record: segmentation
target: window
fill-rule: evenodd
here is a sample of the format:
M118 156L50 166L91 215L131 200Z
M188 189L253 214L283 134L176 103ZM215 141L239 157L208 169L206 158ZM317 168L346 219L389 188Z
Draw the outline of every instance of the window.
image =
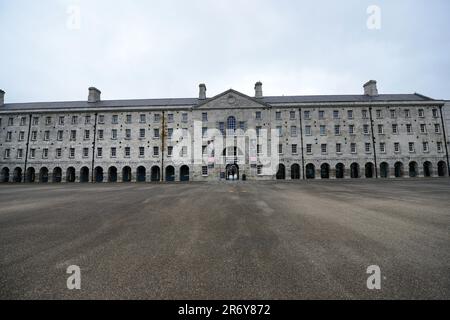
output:
M311 111L308 110L304 111L304 118L307 120L311 119L310 118L310 112Z
M418 116L420 117L424 117L424 110L423 109L419 109L418 112Z
M33 159L35 158L35 151L37 150L33 149L30 149L30 158Z
M380 148L380 152L383 153L387 152L386 151L385 147L385 143L383 142L379 144Z
M292 154L294 154L294 155L298 153L297 146L297 144L292 144Z
M337 143L336 146L336 153L341 153L341 143Z
M282 120L282 115L280 111L277 111L276 114L276 120Z
M296 117L296 112L294 111L290 111L290 120L294 120Z
M44 141L49 141L50 139L50 131L45 131L44 134Z
M257 165L257 175L262 175L263 171L263 166L261 165Z
M169 123L173 123L174 121L174 115L172 114L168 114L168 121Z
M341 133L340 129L340 125L335 125L334 128L335 135L340 135Z
M295 126L291 126L291 135L292 137L296 137L297 135L297 127Z
M351 153L356 153L356 143L351 143L350 148L351 146Z
M208 166L202 166L202 174L203 176L207 176L208 174Z
M63 139L63 135L65 133L61 130L60 129L57 133L57 139L58 141L62 141Z
M390 117L393 119L397 118L396 117L396 110L390 110Z
M433 109L432 112L434 118L438 118L438 110L437 109Z
M208 128L206 127L202 127L202 137L207 137Z
M6 137L6 141L9 142L12 140L12 133L10 130L8 133L7 131Z
M429 152L429 146L428 142L423 142L423 152Z
M411 152L411 153L415 152L414 142L409 142L409 152Z
M319 112L319 120L323 120L324 118L325 112L323 110L319 110L318 114Z
M354 134L354 125L349 125L349 134Z
M400 144L399 142L395 142L394 145L394 152L399 153L400 151Z
M208 146L204 145L202 147L202 154L204 157L207 153L207 147Z
M438 124L436 124L434 125L435 129L435 133L438 133L439 135L440 131L440 125Z
M171 157L173 153L173 146L168 146L168 156Z
M426 129L426 125L424 124L420 124L420 130L422 134L423 132L423 134L427 133Z
M70 158L74 158L75 156L75 148L70 148L69 152L69 156Z
M311 134L311 126L307 125L309 126L305 126L305 135L310 136Z
M90 115L86 115L88 116L85 116L85 124L90 124L91 120L91 116ZM101 123L100 120L100 116L99 119L99 123Z
M129 158L131 154L131 150L130 147L125 147L124 150L124 156L127 158Z
M14 124L14 118L10 117L8 120L8 126L13 126Z
M227 129L230 130L235 130L236 128L236 118L232 116L230 116L229 118L228 116L227 123Z
M172 139L174 130L173 128L168 128L168 138L171 139Z
M117 152L117 151L116 147L112 147L111 150L111 154L110 152L111 158L116 158Z
M145 133L146 133L145 129L143 129L141 128L139 132L139 135L140 139L144 139L145 137Z
M74 125L78 124L78 116L72 116L71 120L71 124Z
M105 116L103 115L99 115L98 118L98 123L100 124L104 124L105 122Z
M283 144L279 144L278 147L278 152L279 154L283 154Z
M261 120L262 119L262 115L260 111L257 111L255 114L256 121L257 120Z
M338 110L334 110L333 113L333 118L335 119L339 119L339 111Z
M103 129L99 129L98 132L98 138L99 140L103 140L104 138L104 131Z
M392 130L393 134L398 134L398 125L396 124L392 124Z
M144 114L140 114L140 123L146 123L146 115Z
M327 152L327 144L321 144L321 152L322 154L326 154Z
M50 117L46 117L46 125L51 125L52 118Z
M404 110L405 114L405 118L410 118L410 110L408 109L406 109Z
M159 147L155 147L157 146L153 147L153 155L155 156L159 156Z
M10 157L10 149L5 149L4 157L5 159L9 159Z
M219 122L219 129L222 135L225 135L225 123L223 122Z
M363 132L365 135L369 134L369 125L365 124L363 126Z
M118 124L118 115L113 115L112 118L112 124Z
M378 125L378 134L384 134L384 125Z
M326 136L326 126L324 125L320 125L320 135L324 136L325 134Z
M187 121L188 123L188 113L182 113L182 122L186 123Z
M442 143L443 142L437 142L437 150L439 153L443 152Z
M36 141L37 139L37 131L32 131L31 135L31 139L32 141Z
M277 132L277 136L280 137L282 136L282 126L277 126L276 128Z
M367 119L368 118L368 114L367 110L362 110L362 117L363 119Z
M144 157L145 155L145 148L143 147L139 147L139 157Z
M204 112L202 114L202 120L203 122L207 122L208 120L208 113Z
M126 129L125 132L125 139L130 140L131 138L131 129Z
M57 148L55 152L56 158L61 158L62 156L62 150L61 148Z
M39 118L37 117L33 117L32 125L33 124L34 125L38 125L39 123Z
M44 148L43 151L43 158L46 159L48 158L48 148ZM73 149L73 158L74 156L75 151L74 150L76 149Z
M64 125L65 121L65 117L64 116L60 116L58 121L59 125ZM46 121L47 122L47 118ZM47 124L49 123L45 123Z
M83 157L83 158L87 158L89 155L89 148L83 148L83 155L82 153Z
M306 151L308 154L312 154L312 144L307 144L306 147Z
M26 124L26 117L21 117L20 124L21 126L25 126Z
M131 124L132 122L132 115L128 114L127 116L126 114L126 124Z
M98 148L97 149L97 157L101 158L103 155L102 151L104 150L100 147Z
M262 152L262 146L263 145L259 144L257 146L257 154L261 154Z
M112 140L116 140L117 138L117 129L112 129L111 134L111 138Z
M382 118L382 110L381 109L377 109L376 112L376 117L378 118Z
M89 140L90 136L90 130L85 130L84 133L84 138L85 140Z
M406 124L407 133L410 134L412 134L412 125L410 124Z
M23 141L25 138L25 132L24 131L20 131L19 134L19 141Z
M71 130L70 140L73 141L77 140L76 139L76 130Z
M155 123L159 123L161 118L160 114L154 114L154 121Z
M353 119L353 110L349 110L347 111L348 119Z
M365 151L366 153L370 153L371 151L371 147L370 143L365 143Z

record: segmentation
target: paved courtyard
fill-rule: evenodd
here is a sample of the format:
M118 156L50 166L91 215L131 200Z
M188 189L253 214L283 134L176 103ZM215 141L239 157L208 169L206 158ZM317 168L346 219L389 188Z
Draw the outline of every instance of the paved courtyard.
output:
M406 180L374 181L354 180L336 181L241 183L142 184L0 185L0 299L41 299L129 299L307 299L316 298L361 299L398 298L404 299L427 298L450 299L450 179ZM81 269L81 291L71 291L66 288L66 268L77 264ZM382 274L381 290L368 290L366 268L371 265L379 265Z

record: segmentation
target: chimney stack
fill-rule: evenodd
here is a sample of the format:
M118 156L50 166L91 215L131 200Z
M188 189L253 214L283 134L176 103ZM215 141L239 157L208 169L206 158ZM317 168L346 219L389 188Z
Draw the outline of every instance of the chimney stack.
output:
M94 103L102 101L101 100L101 91L94 87L90 87L89 90L88 102L90 103Z
M206 90L207 92L206 85L204 84L200 84L199 87L199 99L201 100L205 100L206 98Z
M364 94L370 96L378 96L377 83L375 80L371 80L364 84Z
M4 91L0 89L0 107L4 105L4 99L5 93Z
M255 85L255 97L257 98L261 98L263 97L262 84L262 83L258 81Z

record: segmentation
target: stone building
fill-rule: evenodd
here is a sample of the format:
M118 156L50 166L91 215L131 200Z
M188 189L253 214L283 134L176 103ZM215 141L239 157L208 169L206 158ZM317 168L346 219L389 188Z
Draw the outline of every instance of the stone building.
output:
M444 101L438 101L419 94L378 94L376 82L372 80L364 85L364 93L359 95L287 96L264 96L261 82L255 84L255 96L251 97L231 89L207 99L205 84L200 84L198 98L127 100L101 101L101 91L90 87L87 101L33 103L4 103L5 92L0 91L0 182L127 182L247 180L379 178L448 176L448 149L443 111Z

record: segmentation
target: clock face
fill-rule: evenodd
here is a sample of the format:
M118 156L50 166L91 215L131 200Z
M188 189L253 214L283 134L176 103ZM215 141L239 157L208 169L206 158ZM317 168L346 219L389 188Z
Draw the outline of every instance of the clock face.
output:
M227 100L230 105L234 105L236 102L236 98L234 96L230 95L229 97L228 95L228 100Z

